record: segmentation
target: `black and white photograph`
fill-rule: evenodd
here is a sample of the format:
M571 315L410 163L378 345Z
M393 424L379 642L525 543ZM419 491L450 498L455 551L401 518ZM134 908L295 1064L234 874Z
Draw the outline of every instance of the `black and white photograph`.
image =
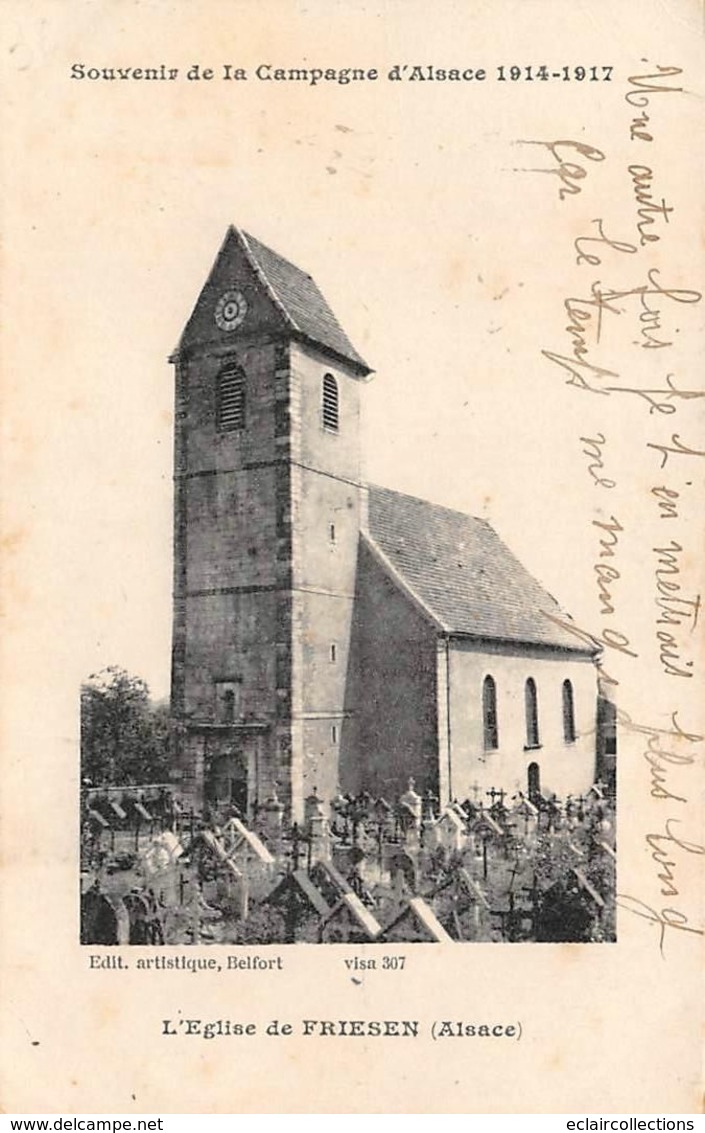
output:
M616 712L600 676L600 646L572 626L568 616L483 519L363 480L361 420L372 369L356 350L312 277L255 238L230 226L175 352L174 567L170 706L150 702L144 681L112 666L90 678L82 688L82 942L86 944L522 941L614 941Z

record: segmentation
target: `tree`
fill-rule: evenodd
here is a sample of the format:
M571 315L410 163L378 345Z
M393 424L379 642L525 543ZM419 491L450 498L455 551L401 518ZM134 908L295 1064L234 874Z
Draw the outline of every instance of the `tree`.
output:
M169 720L166 706L152 704L146 682L116 666L111 666L99 673L91 675L81 688L81 757L82 779L93 785L122 785L166 781L169 770Z

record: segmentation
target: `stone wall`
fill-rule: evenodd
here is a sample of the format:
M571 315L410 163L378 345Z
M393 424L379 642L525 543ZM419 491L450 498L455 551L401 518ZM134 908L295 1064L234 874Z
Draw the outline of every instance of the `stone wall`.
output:
M277 679L288 681L287 655L290 641L290 621L278 598L282 586L290 586L290 527L287 523L289 480L278 465L274 415L279 385L288 382L288 367L280 343L242 338L227 349L214 345L189 351L178 361L175 516L175 619L173 657L172 711L177 720L187 722L181 756L182 771L192 779L204 745L201 735L189 739L188 722L216 724L216 682L232 682L237 691L235 721L269 724L269 734L260 744L259 788L266 792L280 775L274 739L278 718ZM217 432L215 394L218 373L226 360L236 360L246 374L245 429ZM234 735L233 747L241 746Z
M595 776L597 686L595 666L590 659L568 654L562 656L530 647L483 644L457 639L451 642L449 661L449 713L452 775L449 794L460 799L471 798L470 785L477 782L483 790L495 786L513 792L520 790L527 792L529 763L539 764L541 790L545 794L553 792L561 796L582 794L590 788ZM497 698L498 747L490 752L484 749L482 684L488 674L495 679ZM531 677L535 681L538 707L539 747L528 748L525 701L525 681ZM562 686L565 679L570 679L573 690L576 739L566 743L563 726Z
M341 754L341 784L345 791L356 792L363 789L392 800L405 792L410 775L416 780L416 790L439 792L436 686L436 630L387 575L364 541L360 546L357 577L357 592L348 678L348 706L352 714L343 723Z
M322 797L331 798L337 793L340 779L339 755L346 710L346 680L353 612L360 519L360 483L359 380L341 365L334 364L315 349L294 344L291 351L292 559L292 692L293 742L292 759L300 792L294 810L300 816L303 799L315 788ZM335 432L324 428L321 411L322 381L327 373L336 379L339 398L339 428Z

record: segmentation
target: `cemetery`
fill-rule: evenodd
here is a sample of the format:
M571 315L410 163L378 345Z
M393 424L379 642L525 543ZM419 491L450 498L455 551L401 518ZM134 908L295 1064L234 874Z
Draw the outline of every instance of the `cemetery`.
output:
M175 349L174 559L170 704L151 705L146 682L113 665L82 686L82 941L87 944L183 945L187 944L605 942L614 939L616 709L599 674L600 642L577 629L557 601L518 560L486 519L364 480L361 424L365 387L372 374L309 274L241 229L231 225Z
M366 792L324 800L314 791L306 800L304 821L289 823L275 790L248 826L234 805L207 805L198 813L168 784L133 787L85 787L82 800L81 849L81 942L94 945L258 945L292 943L434 943L609 942L615 940L615 797L610 785L597 781L585 795L561 799L471 786L467 798L440 807L437 798L417 793L413 779L399 799L374 798Z

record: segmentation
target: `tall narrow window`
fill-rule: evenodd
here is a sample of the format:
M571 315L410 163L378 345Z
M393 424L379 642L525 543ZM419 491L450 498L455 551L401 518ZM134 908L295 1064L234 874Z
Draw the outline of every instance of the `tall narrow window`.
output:
M231 689L227 689L224 694L223 699L223 723L231 723L234 721L235 711L235 692Z
M337 432L339 428L339 399L338 386L335 378L332 374L326 373L323 378L322 389L322 423L325 428L331 431Z
M566 679L563 683L562 690L562 706L563 722L564 742L571 743L575 741L576 737L573 688L570 680Z
M493 677L488 675L484 678L482 694L484 750L495 750L498 746L498 731L497 708L496 685Z
M245 425L245 374L241 367L233 363L228 363L219 374L217 379L216 408L217 429L221 432L226 432L244 429Z
M337 659L337 648L335 643L331 643L330 648L330 662L335 663Z
M527 748L534 748L539 746L538 707L536 685L534 679L530 677L527 680L525 686L525 705Z

